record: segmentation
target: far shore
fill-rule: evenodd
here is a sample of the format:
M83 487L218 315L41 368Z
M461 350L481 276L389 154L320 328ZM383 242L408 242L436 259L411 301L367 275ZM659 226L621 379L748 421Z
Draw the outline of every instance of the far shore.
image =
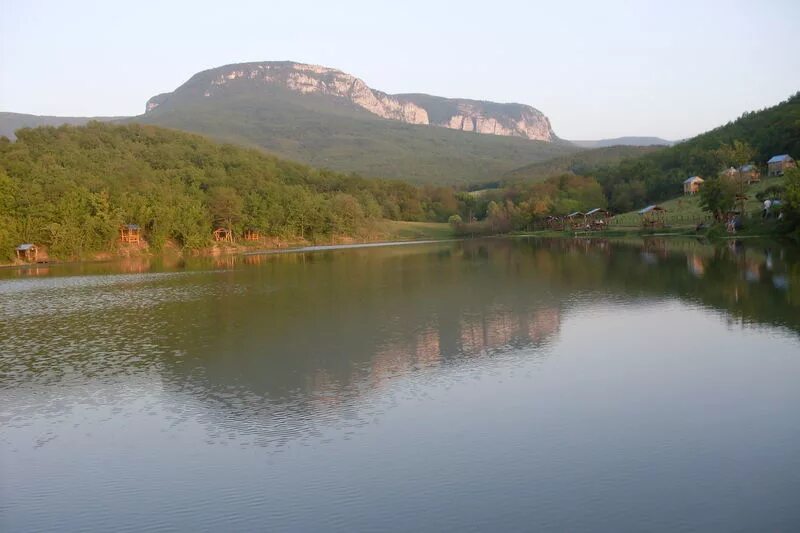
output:
M451 242L483 238L548 238L575 239L674 238L704 239L711 242L735 239L756 239L781 240L779 235L742 233L717 236L712 238L687 228L666 229L659 231L643 231L639 229L630 228L601 231L566 231L544 230L522 231L498 234L470 235L436 235L431 238L412 238L355 242L344 242L337 244L307 244L302 242L282 243L273 242L272 246L267 247L252 245L231 244L219 245L197 250L182 250L171 246L159 252L152 252L145 248L121 250L116 253L99 253L89 257L65 260L57 259L28 263L0 263L0 270L38 268L50 266L65 265L112 263L129 260L168 259L184 260L190 258L234 256L255 256L357 249Z
M174 257L183 259L192 258L231 256L241 255L250 256L327 251L364 248L396 246L456 241L462 239L457 237L439 238L371 241L323 245L294 245L266 247L234 245L215 246L198 250L178 250L170 249L159 252L154 252L144 249L115 254L103 253L90 257L68 260L53 259L44 261L8 263L0 264L0 269L22 269L61 265L96 263L112 263L129 259L150 259L168 257Z

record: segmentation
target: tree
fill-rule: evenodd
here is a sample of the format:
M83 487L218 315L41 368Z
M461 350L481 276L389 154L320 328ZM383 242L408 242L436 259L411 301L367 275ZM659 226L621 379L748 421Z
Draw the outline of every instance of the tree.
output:
M736 199L736 184L730 179L726 177L717 177L706 180L700 190L700 204L703 209L711 213L717 221L722 221L726 213L734 207Z
M230 229L241 220L244 202L235 189L227 186L221 186L210 189L208 197L208 207L215 224L223 226Z
M784 176L784 185L785 189L784 196L784 204L782 207L782 211L791 228L795 230L800 230L800 169L796 168L785 171Z

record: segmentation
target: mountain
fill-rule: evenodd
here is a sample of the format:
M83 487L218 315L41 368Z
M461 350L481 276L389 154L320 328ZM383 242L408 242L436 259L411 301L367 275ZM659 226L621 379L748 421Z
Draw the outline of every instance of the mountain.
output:
M147 101L145 114L128 120L202 133L218 139L261 148L277 155L321 167L373 176L402 179L419 183L461 183L485 180L522 165L577 151L577 147L557 138L546 115L530 106L448 98L419 94L388 94L370 87L354 76L332 68L284 61L234 64L199 72L173 92L160 94Z
M12 140L16 139L14 131L26 127L53 126L58 126L66 124L79 126L93 120L102 121L109 121L117 119L121 117L69 117L43 116L6 112L0 112L0 136L4 136Z
M614 146L670 146L676 143L658 137L638 136L626 136L611 139L591 140L577 140L569 141L574 144L583 148L598 148Z
M199 73L173 93L162 93L151 98L146 105L146 112L150 112L176 97L180 98L187 89L202 90L205 98L223 96L230 86L245 83L255 87L278 86L302 95L324 95L345 101L382 118L417 125L431 125L464 131L495 135L521 137L533 140L552 141L556 139L548 118L538 110L526 105L513 103L504 104L464 99L452 99L422 94L404 94L392 95L368 87L364 81L339 70L322 66L283 61L271 62L233 64Z

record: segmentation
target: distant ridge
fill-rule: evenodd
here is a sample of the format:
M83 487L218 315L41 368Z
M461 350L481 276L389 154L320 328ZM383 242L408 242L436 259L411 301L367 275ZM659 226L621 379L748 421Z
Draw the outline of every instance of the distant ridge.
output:
M73 117L43 116L17 113L7 112L0 112L0 136L4 136L12 140L16 138L14 132L19 129L26 127L52 126L69 125L83 125L92 120L105 121L112 121L125 117Z
M614 146L672 146L675 142L656 137L644 136L625 136L616 138L596 140L574 140L569 142L583 148L598 148Z

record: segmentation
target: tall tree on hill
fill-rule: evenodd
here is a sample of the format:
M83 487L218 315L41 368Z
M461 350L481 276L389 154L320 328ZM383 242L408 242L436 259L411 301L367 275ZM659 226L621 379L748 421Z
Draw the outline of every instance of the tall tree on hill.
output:
M717 221L722 221L726 213L733 209L736 199L736 184L729 178L723 176L707 179L700 190L700 204L702 208L712 214Z

